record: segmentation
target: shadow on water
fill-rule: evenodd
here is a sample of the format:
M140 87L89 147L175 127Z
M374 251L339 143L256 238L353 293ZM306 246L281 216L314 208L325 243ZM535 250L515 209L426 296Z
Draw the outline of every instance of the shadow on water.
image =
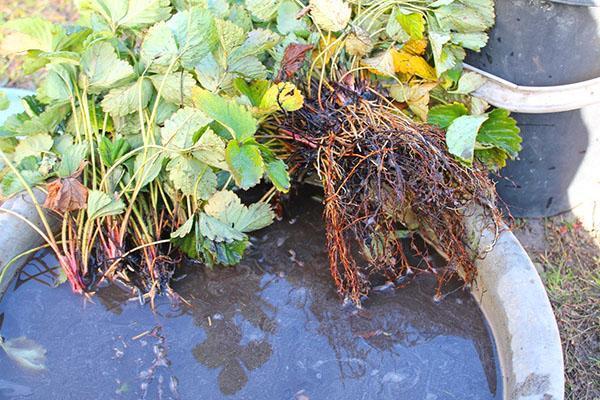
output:
M520 85L541 86L570 84L600 77L600 26L600 8L591 8L566 5L539 0L496 1L497 15L496 24L490 35L490 41L481 53L471 53L467 59L470 64ZM583 201L600 200L600 177L597 166L600 155L600 104L574 111L550 114L513 114L522 130L523 147L518 160L510 161L498 181L497 189L513 215L519 217L536 217L556 215L577 206Z
M370 297L361 309L341 303L329 276L320 207L313 203L286 220L260 232L243 263L235 268L209 270L199 266L183 266L174 288L182 299L178 305L162 297L154 314L135 297L113 285L99 290L94 300L99 304L84 304L66 288L52 289L29 280L5 298L0 307L6 318L2 332L6 336L29 336L48 349L48 372L42 377L31 376L16 369L0 355L0 398L21 399L9 385L19 385L30 389L33 398L60 399L95 397L125 399L143 398L278 399L387 399L408 398L417 400L474 399L493 399L501 397L501 389L496 386L498 372L494 347L483 318L473 299L455 281L444 288L448 294L441 303L433 300L436 282L432 275L422 274L403 290L386 289Z

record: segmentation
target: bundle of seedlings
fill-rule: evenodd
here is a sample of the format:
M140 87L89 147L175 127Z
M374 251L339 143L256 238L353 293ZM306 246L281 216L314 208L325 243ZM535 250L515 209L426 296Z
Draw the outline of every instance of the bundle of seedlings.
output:
M464 268L470 281L474 276L473 254L467 246L461 210L477 203L498 223L493 187L485 171L500 168L521 149L518 128L505 110L487 111L487 104L468 95L483 82L478 75L461 71L466 48L478 51L487 41L486 31L493 23L493 2L486 0L421 0L353 2L342 0L312 0L307 4L290 0L198 1L79 0L81 19L77 26L61 27L33 17L4 23L1 52L21 55L25 73L46 72L35 96L24 98L25 111L8 119L0 129L3 197L27 190L44 222L44 230L32 225L55 254L74 291L90 293L100 281L117 279L137 289L147 299L167 290L176 266L185 255L210 266L238 264L249 243L248 233L269 225L275 216L268 202L291 187L288 168L300 176L312 167L323 187L331 272L340 293L355 301L368 292L370 278L374 272L393 280L409 271L400 240L409 231L419 231L425 239L444 251L452 268ZM263 181L271 186L258 201L245 206L242 193ZM61 230L54 233L44 214L49 210L62 218ZM47 193L44 205L35 202L35 186Z
M245 6L224 4L219 8L157 1L85 1L80 3L82 19L78 25L66 28L35 18L10 21L3 26L2 52L21 54L27 74L45 68L45 76L35 95L23 98L24 112L10 117L1 128L2 192L4 197L27 190L44 224L42 230L8 209L1 210L23 220L39 233L53 251L73 291L90 293L101 280L117 279L139 290L147 299L169 289L168 285L176 265L184 254L200 259L208 266L237 264L249 243L247 234L272 223L273 213L266 200L244 205L237 193L258 184L264 177L279 190L288 191L289 180L285 164L254 138L260 118L280 111L277 84L265 81L265 95L260 105L251 110L233 98L237 87L246 81L267 78L267 65L276 62L270 54L282 37L254 22ZM285 110L292 111L302 106L303 96L292 86ZM57 214L62 222L59 232L52 231L45 212ZM35 201L34 186L47 193L44 205Z
M288 155L288 163L307 173L313 169L324 191L325 221L331 274L340 293L355 302L367 295L376 277L397 284L414 271L406 255L408 249L422 255L426 268L438 276L438 296L443 282L460 268L467 285L476 277L475 261L479 254L465 227L466 213L482 212L497 233L503 221L496 204L496 192L487 172L503 167L507 158L514 158L520 149L519 129L504 109L485 113L487 105L467 94L484 83L479 75L461 72L461 62L466 54L461 46L479 50L488 38L485 32L493 22L493 3L464 1L430 2L362 2L354 4L313 1L309 12L322 37L314 48L312 63L298 83L307 94L303 109L272 121L266 127L285 143L283 153ZM296 72L303 54L313 49L311 45L291 45L286 51L278 78L291 78ZM438 270L429 262L428 249L406 239L412 232L417 233L446 259L448 269ZM437 104L430 111L429 102Z

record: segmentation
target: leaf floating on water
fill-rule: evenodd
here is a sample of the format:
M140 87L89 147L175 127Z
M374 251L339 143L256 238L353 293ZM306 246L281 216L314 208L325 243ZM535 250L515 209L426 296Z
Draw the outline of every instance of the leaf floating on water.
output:
M46 349L32 340L22 337L0 342L0 347L6 352L7 356L17 363L22 368L34 371L42 371L46 370L45 361L46 363Z
M63 179L58 179L49 183L47 186L48 194L44 203L44 207L55 211L61 214L70 211L80 210L85 208L88 194L88 190L77 178L71 177Z

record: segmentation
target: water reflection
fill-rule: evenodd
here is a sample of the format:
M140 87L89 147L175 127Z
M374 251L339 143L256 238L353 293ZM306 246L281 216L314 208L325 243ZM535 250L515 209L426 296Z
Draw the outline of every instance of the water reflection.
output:
M218 377L219 387L222 393L228 395L234 394L246 385L249 373L263 365L271 356L272 349L267 336L276 332L276 323L271 315L277 310L261 297L261 277L242 265L234 269L197 272L176 287L178 293L192 304L189 310L195 321L206 333L206 339L195 347L192 352L196 360L206 367L221 370ZM264 337L245 339L239 319L241 318L263 333Z

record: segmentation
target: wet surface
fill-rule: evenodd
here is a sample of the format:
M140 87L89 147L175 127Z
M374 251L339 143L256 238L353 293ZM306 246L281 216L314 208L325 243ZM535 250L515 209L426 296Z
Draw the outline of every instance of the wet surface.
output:
M26 336L47 348L47 371L39 374L22 371L0 351L0 399L303 399L408 399L412 400L481 399L499 399L501 390L497 385L497 369L493 344L480 311L468 293L450 286L444 289L449 293L441 303L433 300L435 283L431 276L421 275L405 289L385 291L372 295L361 310L340 301L329 278L322 226L318 208L291 220L280 222L258 234L253 248L239 267L210 271L198 266L186 266L173 288L191 305L175 304L168 298L159 298L155 313L115 285L101 289L91 303L71 294L66 284L53 289L39 282L52 280L47 274L35 276L43 260L52 266L52 258L34 260L26 269L31 277L19 282L0 305L4 318L0 333L7 338Z

